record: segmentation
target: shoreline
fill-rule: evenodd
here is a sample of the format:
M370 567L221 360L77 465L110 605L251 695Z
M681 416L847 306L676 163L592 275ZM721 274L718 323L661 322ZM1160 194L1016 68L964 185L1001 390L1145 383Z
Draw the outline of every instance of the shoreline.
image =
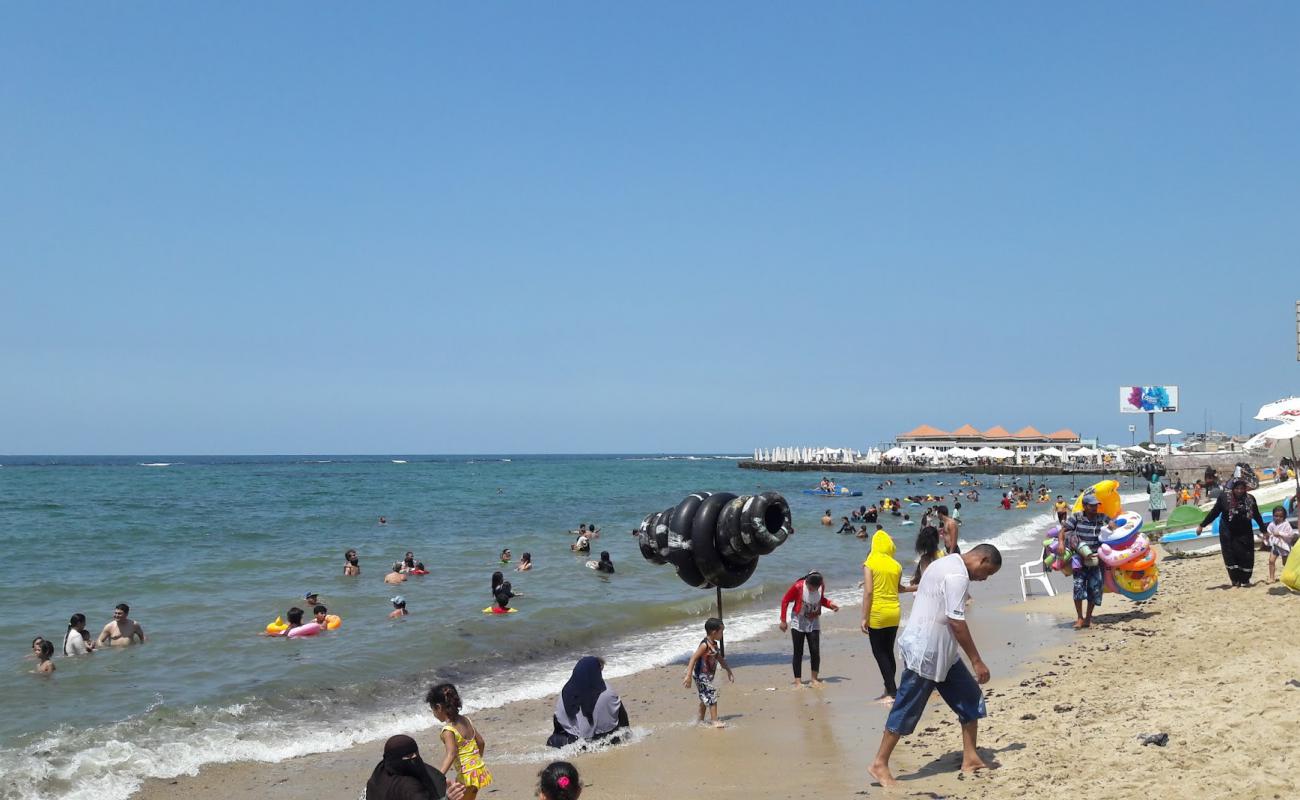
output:
M690 784L709 785L733 797L756 785L793 796L807 787L807 776L789 768L785 751L794 747L801 762L822 764L821 791L835 798L864 789L869 755L865 742L879 736L888 709L870 701L882 691L881 679L865 636L858 629L859 601L823 616L823 688L791 689L790 639L776 628L777 608L770 607L771 629L728 646L737 683L721 685L720 715L731 727L720 731L694 727L695 691L680 686L687 651L671 663L608 680L626 703L635 736L629 744L580 754L545 747L558 686L544 698L512 702L498 708L467 712L487 738L487 762L496 779L481 796L523 797L534 788L536 772L551 760L572 759L595 796L606 798L664 797ZM196 775L146 781L132 798L159 800L183 793L191 800L263 795L273 786L275 797L356 800L379 757L383 742L371 740L336 752L304 756L276 763L242 761L204 766ZM1020 606L1016 550L1010 550L1002 572L974 590L977 607L971 624L998 685L1020 671L1043 649L1064 640L1068 624ZM427 762L441 756L434 717L428 715L429 728L405 731L416 738ZM740 762L721 779L709 767L738 758ZM427 686L411 686L413 709ZM831 587L838 596L852 587Z

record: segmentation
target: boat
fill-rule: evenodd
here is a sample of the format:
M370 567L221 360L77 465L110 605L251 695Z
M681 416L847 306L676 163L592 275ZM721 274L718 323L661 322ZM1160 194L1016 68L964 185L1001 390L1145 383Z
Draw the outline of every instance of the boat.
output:
M852 490L845 487L838 487L833 491L829 491L818 489L804 489L803 494L821 497L859 497L863 495L862 490Z
M1217 534L1209 533L1197 534L1194 528L1163 535L1159 543L1171 557L1192 557L1216 554L1221 552L1220 538Z

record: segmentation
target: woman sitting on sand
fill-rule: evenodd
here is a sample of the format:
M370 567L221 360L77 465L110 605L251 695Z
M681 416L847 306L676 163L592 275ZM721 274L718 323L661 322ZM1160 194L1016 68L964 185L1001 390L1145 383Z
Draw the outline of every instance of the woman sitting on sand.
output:
M608 738L611 743L620 743L624 737L615 733L630 726L627 712L617 693L605 684L602 674L604 661L594 656L585 656L579 659L556 701L553 719L553 732L546 742L548 746L560 748L578 741L595 741Z
M461 800L465 795L465 787L455 782L449 787L445 776L423 762L420 756L417 743L410 736L398 735L388 739L384 747L383 758L374 769L366 785L364 800Z

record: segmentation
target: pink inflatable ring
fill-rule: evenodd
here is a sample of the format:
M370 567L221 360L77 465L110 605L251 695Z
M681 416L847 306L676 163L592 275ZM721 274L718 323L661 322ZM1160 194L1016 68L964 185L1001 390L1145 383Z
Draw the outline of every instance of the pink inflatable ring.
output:
M1121 550L1109 544L1102 544L1099 553L1101 561L1107 566L1113 568L1123 568L1123 565L1136 560L1149 551L1149 542L1144 535L1138 534L1131 544Z

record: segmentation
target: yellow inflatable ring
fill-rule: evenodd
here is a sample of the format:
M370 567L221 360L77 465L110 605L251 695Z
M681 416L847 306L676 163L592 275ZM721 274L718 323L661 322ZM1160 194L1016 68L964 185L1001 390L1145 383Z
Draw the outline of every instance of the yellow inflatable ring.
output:
M1125 570L1114 570L1114 583L1120 589L1136 594L1143 593L1155 585L1158 579L1158 572L1154 567L1146 571L1136 572Z
M337 630L341 625L341 619L338 615L332 614L328 614L326 617L326 630Z
M268 635L280 635L287 631L289 627L287 623L285 623L279 615L272 623L271 623L266 626L265 630Z
M1103 480L1084 490L1075 501L1071 511L1078 512L1082 511L1082 497L1090 491L1098 497L1100 512L1113 519L1123 511L1119 493L1119 482L1114 480Z

